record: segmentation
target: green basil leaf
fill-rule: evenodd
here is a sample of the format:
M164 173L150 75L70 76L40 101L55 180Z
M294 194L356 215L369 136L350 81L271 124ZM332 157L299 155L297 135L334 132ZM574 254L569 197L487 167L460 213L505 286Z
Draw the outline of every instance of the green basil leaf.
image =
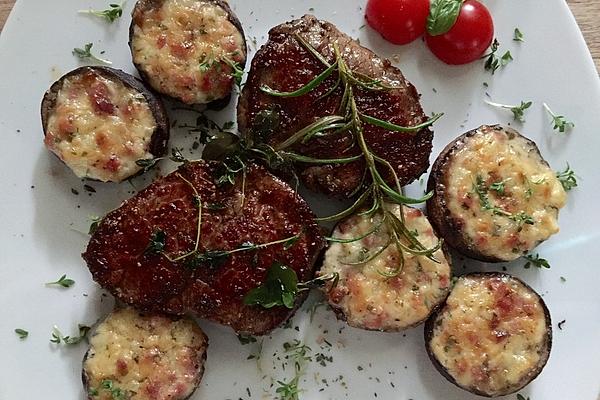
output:
M278 262L274 262L268 272L264 283L261 285L249 291L243 300L244 304L249 305L259 305L265 308L271 308L275 306L284 306L290 309L294 307L294 303L298 290L298 281L297 276L294 270L287 266Z
M433 0L431 3L430 12L427 21L427 31L430 35L435 36L441 35L449 31L454 25L459 15L462 4L464 0Z

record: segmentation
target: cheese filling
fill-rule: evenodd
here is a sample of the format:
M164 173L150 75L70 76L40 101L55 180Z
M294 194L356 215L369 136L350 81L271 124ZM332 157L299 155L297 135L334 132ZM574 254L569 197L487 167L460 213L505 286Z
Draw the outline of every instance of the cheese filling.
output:
M233 79L231 75L233 71L230 63L238 63L245 60L245 41L238 29L229 21L227 11L209 0L165 0L154 10L135 10L133 17L134 25L131 45L134 63L141 67L150 83L156 90L189 104L203 104L226 97L231 91Z
M137 160L154 158L149 151L151 139L156 127L156 123L149 106L143 95L119 81L108 79L92 71L65 78L62 86L57 95L55 107L51 112L47 123L45 141L46 146L71 168L78 177L95 179L106 182L111 181L119 182L139 172L143 168L135 164Z
M458 384L466 388L472 388L491 395L504 393L511 388L518 388L525 383L524 379L537 367L541 358L548 350L546 321L543 307L538 296L520 282L505 275L491 278L475 277L465 277L459 278L452 290L443 309L434 322L434 330L430 348L437 359Z
M555 174L542 160L533 143L509 129L498 130L491 127L482 127L475 135L465 139L466 143L454 153L447 174L447 207L462 229L464 236L476 250L485 255L509 261L518 258L552 235L558 232L558 210L566 204L566 194Z
M207 344L206 337L193 320L185 319L174 321L164 316L141 316L131 308L115 310L106 320L99 325L90 341L90 350L84 364L84 372L88 378L89 392L96 395L91 397L98 400L114 400L113 391L119 391L125 399L136 400L185 399L193 392L202 375L203 369L202 360Z
M434 307L443 301L449 290L451 268L441 249L434 253L437 263L421 255L419 256L404 251L404 266L399 274L391 276L400 266L400 256L394 244L388 246L380 255L365 263L358 263L368 258L388 243L389 234L385 223L381 224L381 216L368 217L355 215L340 223L333 233L333 237L341 239L360 238L379 226L376 232L352 243L333 243L327 250L320 275L324 275L336 272L340 275L338 284L334 289L327 288L330 305L335 309L341 310L350 325L375 330L399 330L415 325L428 317ZM407 229L416 233L419 241L427 248L434 248L438 243L438 239L434 234L427 218L417 209L404 207L405 225ZM400 205L386 205L387 209L400 217Z

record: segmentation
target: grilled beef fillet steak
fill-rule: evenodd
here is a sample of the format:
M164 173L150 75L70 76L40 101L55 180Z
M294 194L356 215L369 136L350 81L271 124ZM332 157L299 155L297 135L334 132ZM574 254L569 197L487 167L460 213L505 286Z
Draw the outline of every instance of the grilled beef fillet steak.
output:
M312 278L317 257L324 246L324 240L308 206L290 187L259 166L249 164L243 191L241 173L235 184L218 187L214 182L220 170L220 163L198 161L183 164L177 171L157 180L104 218L93 234L83 256L95 280L119 299L144 311L162 312L177 315L190 314L230 326L236 331L253 334L265 334L289 318L294 311L284 307L265 309L260 306L245 306L243 300L247 292L263 283L267 272L275 260L284 263L296 271L300 282ZM191 256L175 262L169 260L193 250L196 242L199 212L194 187L198 193L202 207L200 244L198 252L236 249L248 243L263 244L300 234L298 239L289 249L282 244L273 245L259 250L238 252L215 262L202 262L194 267L190 266ZM154 250L149 247L153 239L160 237L160 232L164 233L164 248L159 253L160 243L155 243ZM296 306L300 305L304 297L296 299Z
M365 114L403 126L413 126L424 122L428 119L421 108L417 91L389 61L382 59L340 31L332 24L308 15L297 20L274 27L269 33L269 41L256 53L238 104L238 123L240 131L255 142L264 142L275 147L296 132L324 116L337 114L343 91L342 84L329 96L320 99L337 81L338 76L336 71L314 90L300 97L288 98L274 97L260 90L262 84L279 91L294 91L305 85L326 68L295 37L300 36L326 58L330 63L335 60L333 43L337 42L343 57L351 70L381 81L387 86L393 86L394 90L368 90L355 87L354 91L358 109ZM401 184L409 184L428 169L433 135L431 130L426 128L414 133L393 132L364 123L365 139L373 152L389 161L399 176ZM337 197L348 197L360 185L365 169L364 161L360 160L350 164L340 165L314 165L302 164L297 166L302 181L313 190ZM331 136L313 139L305 144L298 143L291 150L304 155L326 159L346 157L361 154L348 132Z

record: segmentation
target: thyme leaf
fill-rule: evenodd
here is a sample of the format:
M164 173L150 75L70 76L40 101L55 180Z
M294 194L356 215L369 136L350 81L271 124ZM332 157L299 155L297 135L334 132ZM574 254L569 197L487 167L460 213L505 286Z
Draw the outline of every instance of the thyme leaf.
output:
M491 71L492 75L494 74L496 70L500 67L500 62L496 54L499 48L500 44L497 39L494 39L490 47L490 52L481 57L486 60L484 66L486 71Z
M29 332L25 330L20 328L16 328L14 331L17 335L19 338L19 339L23 340L27 338L29 334Z
M517 26L514 30L513 40L519 42L524 42L524 36L523 34Z

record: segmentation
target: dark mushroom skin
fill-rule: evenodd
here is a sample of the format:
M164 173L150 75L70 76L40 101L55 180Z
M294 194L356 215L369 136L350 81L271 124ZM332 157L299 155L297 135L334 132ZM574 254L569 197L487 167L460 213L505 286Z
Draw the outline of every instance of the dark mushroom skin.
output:
M489 126L485 125L459 136L446 147L434 162L426 190L433 192L433 197L427 201L427 213L433 227L449 246L468 257L487 262L505 262L519 258L558 231L558 211L566 202L566 194L554 172L543 158L534 142L521 135L513 129L499 125Z
M90 346L83 359L82 374L82 381L88 400L111 400L116 398L125 398L133 400L184 400L191 397L199 385L204 374L208 343L208 338L194 320L185 317L180 318L158 314L143 314L130 307L115 308L96 328L90 339Z
M539 375L548 360L552 343L552 329L550 313L542 298L529 286L519 279L508 274L496 272L467 274L459 277L445 303L432 314L425 324L424 334L428 356L437 370L453 384L472 393L487 397L496 397L511 394L523 388ZM468 292L468 301L463 297ZM517 353L520 358L514 362Z
M211 109L220 110L229 103L234 83L233 69L222 57L226 57L243 70L246 63L247 49L244 32L241 23L225 0L190 0L188 4L181 2L180 6L189 8L182 11L175 27L169 25L164 10L172 0L138 0L132 13L132 19L129 30L129 44L132 54L132 61L143 80L161 94L187 104L202 104ZM193 9L194 4L204 8L202 12ZM204 13L214 13L204 21ZM184 25L185 29L180 32L176 29ZM170 12L177 13L172 6ZM215 26L208 26L209 22Z
M387 226L383 223L373 234L368 234L382 222L381 214L369 216L354 214L340 222L335 228L332 235L337 240L353 240L348 243L332 242L326 252L318 275L326 276L337 272L339 278L335 284L328 282L323 289L329 304L339 319L345 321L349 325L360 329L393 332L401 331L423 323L437 306L443 302L450 290L451 276L450 258L442 247L433 253L436 262L424 256L411 254L406 251L400 256L395 244L390 244L376 257L371 257L381 248L386 245L389 235ZM435 235L427 219L419 209L389 203L384 206L400 219L400 210L403 210L406 229L416 232L421 243L427 248L434 248L439 240ZM398 271L401 261L402 256L404 261L402 269Z
M151 160L162 156L166 153L169 136L169 118L162 101L138 79L120 70L102 66L84 66L69 72L56 81L45 93L41 103L41 118L46 147L75 172L80 177L95 180L119 182L144 172L144 168L135 164L135 160L130 157L137 155L141 158ZM116 118L123 123L123 127L108 128L99 133L92 123L86 128L76 128L77 120L91 117L76 111L67 112L62 121L56 122L58 107L62 107L61 103L61 91L69 85L73 86L74 91L81 90L82 97L71 101L84 101L88 103L84 106L101 122ZM133 151L127 148L129 139L124 138L123 134L130 134L128 120L135 113L141 113L148 124L143 132L133 139L136 147ZM58 149L56 144L65 141L74 142L78 135L82 143L91 143L80 155L81 159L65 159ZM115 148L129 158L127 164L114 153ZM54 131L50 128L53 124L64 130ZM87 159L87 166L83 160L95 154L99 157ZM106 173L94 174L93 168ZM123 98L116 97L115 91L122 94ZM79 165L80 170L76 172L73 165ZM102 156L106 156L106 162L102 163ZM85 173L86 166L91 173Z

